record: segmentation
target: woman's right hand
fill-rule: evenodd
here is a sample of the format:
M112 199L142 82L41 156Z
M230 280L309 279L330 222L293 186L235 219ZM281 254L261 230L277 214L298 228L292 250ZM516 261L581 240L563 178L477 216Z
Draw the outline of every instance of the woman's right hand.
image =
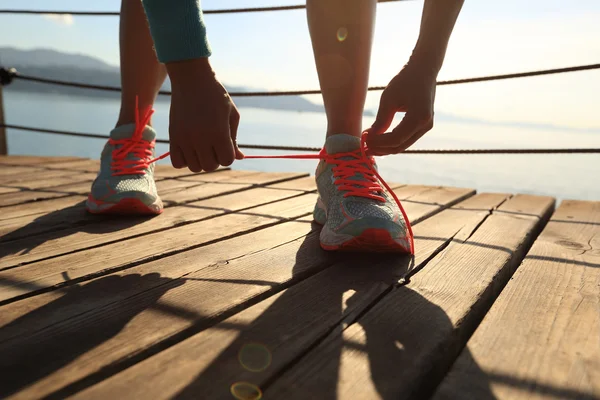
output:
M169 133L170 139L170 157L175 168L181 168L188 167L192 172L212 171L221 166L230 166L236 158L241 160L244 156L237 146L236 140L240 117L239 113L227 91L217 78L207 58L202 58L170 63L166 64L172 85L172 92Z

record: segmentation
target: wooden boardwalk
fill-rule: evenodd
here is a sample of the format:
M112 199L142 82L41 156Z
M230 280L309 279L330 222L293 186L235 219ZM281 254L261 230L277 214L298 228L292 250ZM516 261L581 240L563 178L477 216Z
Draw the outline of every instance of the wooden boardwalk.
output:
M156 218L112 218L87 215L82 205L99 162L76 158L0 157L0 398L17 399L345 399L508 399L531 398L565 399L600 398L600 202L565 201L555 210L554 198L526 195L477 193L471 189L395 184L394 188L414 225L416 257L336 254L322 251L318 244L319 228L310 222L316 196L314 179L301 174L224 170L202 175L159 165L157 186L168 208Z

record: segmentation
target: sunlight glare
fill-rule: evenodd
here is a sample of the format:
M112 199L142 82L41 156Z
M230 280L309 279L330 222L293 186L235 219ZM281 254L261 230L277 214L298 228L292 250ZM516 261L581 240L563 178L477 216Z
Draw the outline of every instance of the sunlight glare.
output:
M348 33L348 32L347 28L343 27L342 27L337 30L337 38L339 42L342 42L346 40Z
M243 346L238 355L239 363L247 370L253 372L259 372L263 371L269 367L271 363L272 357L271 353L267 347L261 344L255 343L250 343Z
M230 389L231 393L236 399L241 400L260 400L262 397L262 392L259 387L253 384L246 382L238 382L231 385Z

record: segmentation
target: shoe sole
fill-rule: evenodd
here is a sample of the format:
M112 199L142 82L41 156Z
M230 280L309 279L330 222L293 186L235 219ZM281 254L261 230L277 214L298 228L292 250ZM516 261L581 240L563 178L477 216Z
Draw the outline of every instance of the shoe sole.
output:
M393 238L387 230L383 229L371 228L373 229L367 229L358 236L337 245L327 245L321 241L320 244L323 249L329 251L356 252L392 253L410 253L410 250L406 248L406 246Z
M98 215L100 214L123 215L160 215L163 211L163 204L159 197L153 204L149 205L144 204L141 200L134 198L125 198L116 203L105 203L96 200L90 195L86 203L86 208L89 213Z

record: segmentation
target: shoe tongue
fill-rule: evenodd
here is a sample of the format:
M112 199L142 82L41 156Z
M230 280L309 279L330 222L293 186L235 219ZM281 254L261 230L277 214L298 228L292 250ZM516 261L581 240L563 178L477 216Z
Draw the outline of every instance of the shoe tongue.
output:
M360 138L346 134L337 134L327 137L325 144L325 149L328 154L335 154L339 153L352 152L359 149L361 142Z
M132 137L135 130L135 124L128 124L117 127L110 132L110 139L117 140L128 139ZM150 142L156 138L156 132L151 126L146 126L142 134L142 138L147 141Z

